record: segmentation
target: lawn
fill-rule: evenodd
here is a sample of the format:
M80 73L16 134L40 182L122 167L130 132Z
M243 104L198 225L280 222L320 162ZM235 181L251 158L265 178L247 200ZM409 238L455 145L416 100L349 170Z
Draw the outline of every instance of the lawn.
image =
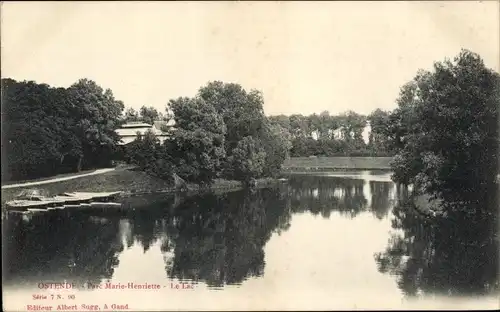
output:
M17 194L24 189L41 188L48 191L51 194L56 194L66 192L78 191L83 192L97 192L120 191L129 191L129 192L147 189L152 190L165 189L170 186L166 181L150 176L142 172L128 170L123 167L113 171L91 176L86 176L64 181L50 183L38 186L18 187L10 189L6 189L2 190L2 202L9 201Z
M303 170L348 169L368 170L373 169L391 169L389 164L393 157L293 157L286 160L283 166L284 170Z

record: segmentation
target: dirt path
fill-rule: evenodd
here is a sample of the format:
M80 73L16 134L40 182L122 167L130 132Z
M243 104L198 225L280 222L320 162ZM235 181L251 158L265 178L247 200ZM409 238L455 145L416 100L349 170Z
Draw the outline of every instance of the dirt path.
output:
M33 186L40 185L57 182L63 181L70 180L82 177L96 175L101 174L115 170L117 168L104 168L106 169L101 169L88 173L70 176L63 177L40 181L32 182L28 182L16 184L6 185L2 186L2 189L7 189L21 187Z

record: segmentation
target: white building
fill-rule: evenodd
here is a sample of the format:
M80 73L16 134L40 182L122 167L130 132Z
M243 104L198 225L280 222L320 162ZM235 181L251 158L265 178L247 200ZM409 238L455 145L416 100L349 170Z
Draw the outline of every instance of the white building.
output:
M368 121L362 133L362 137L366 145L367 144L369 143L369 136L371 131L371 127L369 122ZM344 131L343 127L341 127L334 130L333 131L333 135L334 139L340 140L344 140L345 138L344 134L343 130Z
M134 141L137 137L138 133L144 135L148 130L152 131L162 144L168 136L167 134L160 129L163 125L170 126L168 123L159 121L157 122L155 121L153 125L147 123L141 122L130 122L123 125L118 129L117 128L116 132L121 138L119 145L126 145Z

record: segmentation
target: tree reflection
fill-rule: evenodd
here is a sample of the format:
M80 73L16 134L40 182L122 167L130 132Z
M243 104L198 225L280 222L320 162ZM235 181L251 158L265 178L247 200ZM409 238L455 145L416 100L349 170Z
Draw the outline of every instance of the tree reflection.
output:
M371 200L371 211L380 219L390 210L390 194L393 184L335 177L299 176L290 179L288 184L284 184L274 189L265 189L252 192L244 191L227 193L223 195L210 194L187 197L156 195L149 197L133 197L125 205L124 211L100 213L58 212L33 216L31 220L23 221L20 217L9 219L4 230L4 246L6 258L5 277L17 283L24 280L34 283L41 281L87 281L98 283L104 279L110 279L118 262L118 255L124 248L139 244L143 252L160 247L165 260L166 272L169 278L204 282L215 287L227 284L239 284L249 277L262 275L265 267L264 247L274 233L278 234L289 229L292 213L309 212L329 219L332 210L351 218L370 208L367 198Z
M132 209L127 212L127 219L130 225L126 234L128 247L132 246L134 242L138 242L142 246L144 253L148 251L152 245L156 243L160 239L165 239L166 231L167 226L172 226L172 222L176 221L172 217L173 211L186 199L178 195L160 195L147 198L139 197L128 203Z
M380 271L397 275L399 286L407 296L415 296L421 294L465 295L475 295L486 294L499 289L498 274L498 252L497 215L485 217L479 215L473 216L458 212L439 219L426 219L415 214L413 201L407 197L394 208L393 228L398 230L399 234L393 234L387 248L384 252L374 255ZM465 209L453 209L457 212Z
M207 195L194 197L187 200L181 205L174 216L175 220L173 228L169 228L169 240L163 250L173 252L173 257L167 264L167 272L170 277L182 280L203 281L210 286L222 286L226 284L238 284L249 277L262 275L264 268L264 247L274 231L289 227L290 214L287 210L286 200L282 198L273 190L262 190L254 193L244 192L236 192L227 194L223 196Z
M118 264L118 255L124 247L118 236L118 219L97 218L75 212L70 215L63 213L53 213L34 216L29 220L24 220L19 216L10 216L4 224L3 243L5 260L3 268L5 281L8 283L15 280L16 284L22 283L33 284L41 282L58 282L65 281L81 284L87 281L97 283L112 276L114 269Z
M369 181L369 185L372 198L371 199L371 208L373 213L378 219L382 219L386 217L391 207L390 193L395 184L389 182Z
M332 211L337 211L341 214L348 217L353 218L363 211L367 210L367 200L365 196L364 189L365 181L360 179L348 179L336 177L305 175L295 176L290 179L290 189L291 203L293 212L303 212L308 211L315 215L319 214L325 218L329 218Z
M115 268L118 264L118 254L124 250L124 243L129 247L138 242L146 253L157 242L168 261L166 268L168 277L203 281L212 286L221 286L225 284L237 284L249 277L262 275L264 268L264 246L273 233L287 230L290 225L290 202L284 187L274 190L268 189L255 192L235 192L224 195L208 195L188 197L181 200L177 197L158 199L151 203L138 198L132 200L130 209L115 216L111 212L98 218L99 213L88 214L76 212L45 213L24 221L20 216L10 218L4 227L4 245L5 253L4 280L16 284L65 281L82 284L86 282L99 283L104 279L111 279ZM171 259L166 255L174 255Z

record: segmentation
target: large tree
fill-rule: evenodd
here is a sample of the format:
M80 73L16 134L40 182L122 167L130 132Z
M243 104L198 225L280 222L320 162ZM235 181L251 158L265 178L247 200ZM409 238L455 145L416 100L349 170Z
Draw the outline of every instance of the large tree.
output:
M65 107L58 107L56 95L47 84L38 84L32 81L17 82L11 79L2 79L2 86L2 120L2 150L5 150L5 161L2 166L4 179L33 178L53 174L61 156L61 145L66 143L61 135L66 130L62 128L68 124L61 121Z
M262 93L256 90L252 90L248 92L238 84L216 81L209 83L200 89L198 95L207 103L213 106L222 117L227 129L225 140L226 153L229 156L233 155L233 151L244 138L251 136L258 144L263 147L266 154L264 173L266 175L275 174L278 168L280 168L289 150L288 143L288 137L280 137L281 134L286 135L287 129L272 127L272 125L264 114L263 107L264 101ZM226 162L226 168L225 172L233 172L229 169L230 164ZM236 178L230 175L226 178Z
M124 106L123 102L115 100L111 89L105 90L92 80L82 79L69 87L68 92L75 109L74 113L78 116L75 126L76 133L82 138L83 153L80 156L78 170L83 166L91 166L108 157L103 157L103 154L110 156L120 138L115 131L119 124Z
M79 170L82 166L93 167L100 166L111 160L112 153L118 138L115 132L124 104L115 100L110 90L105 91L93 81L82 79L69 88L56 88L30 81L17 82L11 79L2 79L3 121L3 140L2 147L5 153L6 166L2 166L3 178L12 179L24 179L52 175L70 170Z
M196 182L200 184L209 184L216 178L222 167L222 162L226 155L224 145L225 140L226 128L222 118L211 104L207 103L201 98L178 98L169 102L169 108L173 113L176 126L176 130L172 132L172 138L167 142L169 152L174 163L178 174L187 181Z
M435 63L433 71L420 71L414 79L403 87L398 102L398 107L392 115L391 120L396 127L392 131L399 147L393 166L395 181L407 184L414 184L416 188L448 202L481 203L473 206L467 205L468 209L482 210L492 206L484 204L486 199L491 199L498 191L494 181L498 173L499 137L498 132L499 94L500 78L499 74L487 68L479 55L463 49L454 59Z
M252 89L249 93L238 84L232 83L225 83L218 81L214 81L201 88L198 93L200 97L210 105L212 105L222 117L227 128L226 141L226 150L230 156L232 149L236 147L239 141L245 137L258 135L262 130L266 118L264 114L263 107L264 100L262 94L258 91Z

